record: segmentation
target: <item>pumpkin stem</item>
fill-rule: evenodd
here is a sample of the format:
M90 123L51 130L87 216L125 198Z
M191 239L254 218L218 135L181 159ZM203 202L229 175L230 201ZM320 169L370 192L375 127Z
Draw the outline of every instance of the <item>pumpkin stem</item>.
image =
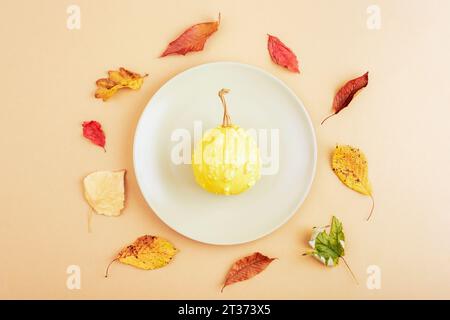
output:
M221 100L223 107L224 111L223 118L222 127L228 127L232 125L231 123L231 119L228 113L226 101L224 97L224 95L230 92L230 90L224 88L220 90L218 94Z

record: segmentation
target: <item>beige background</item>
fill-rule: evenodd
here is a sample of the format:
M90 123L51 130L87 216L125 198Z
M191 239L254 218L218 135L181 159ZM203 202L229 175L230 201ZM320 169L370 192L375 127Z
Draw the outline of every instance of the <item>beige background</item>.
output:
M164 298L294 298L450 298L450 256L449 151L450 84L449 75L450 1L387 1L261 1L114 1L110 0L38 1L1 0L0 20L1 68L0 146L1 150L0 298ZM315 125L318 141L318 170L310 195L294 217L276 232L258 241L238 246L220 247L197 243L178 234L161 222L146 204L137 186L132 163L132 141L137 121L147 102L164 82L187 68L207 62L229 60L252 64L271 72L289 85L304 102ZM120 218L93 217L91 234L87 233L87 205L82 196L81 179L92 170L127 168L128 206ZM181 251L172 264L161 270L147 272L118 264L113 265L110 279L102 278L105 266L120 248L143 234L161 235L171 240ZM329 168L329 155L335 143L346 143L361 147L370 160L370 173L377 205L372 222L364 222L371 200L344 187ZM311 258L301 257L312 226L326 224L333 213L342 219L347 236L347 259L360 281L357 286L343 265L329 270ZM220 10L223 19L220 29L209 41L204 51L183 57L157 58L168 42L193 23L215 19ZM140 91L121 93L106 103L93 98L94 82L108 70L121 66L151 74ZM220 286L231 262L255 250L279 258L264 273L248 282L234 285L220 295ZM349 108L323 126L319 126L320 120L329 113L335 90L346 80L368 71L371 83ZM277 35L298 54L302 75L289 73L271 62L266 49L266 33ZM107 154L81 137L81 121L93 119L101 121L107 134ZM69 31L66 27L66 8L71 3L81 6L82 29ZM380 266L382 273L382 290L367 290L365 269L372 264ZM368 30L366 8L374 2L380 5L382 16L381 31ZM66 285L66 267L72 264L81 266L81 290L67 290Z

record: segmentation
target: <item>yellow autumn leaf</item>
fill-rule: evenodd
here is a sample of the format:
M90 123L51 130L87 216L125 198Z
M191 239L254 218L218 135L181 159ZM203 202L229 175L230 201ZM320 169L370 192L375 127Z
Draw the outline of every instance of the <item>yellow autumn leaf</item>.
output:
M121 67L118 71L109 71L108 73L109 77L100 79L96 81L97 89L95 95L96 98L100 98L104 101L108 100L112 96L119 90L124 88L128 88L134 90L140 89L143 83L143 78L147 76L147 74L141 76L140 74L132 72L126 69Z
M140 88L142 86L143 82L143 78L147 76L148 75L141 76L140 74L132 72L124 68L121 68L117 71L110 71L108 72L109 76L109 79L118 84L131 89L136 90Z
M151 270L161 268L167 265L171 261L178 251L170 242L162 238L148 235L144 235L136 239L134 243L124 248L119 252L114 260L108 265L105 276L106 278L108 275L108 271L111 264L116 261L146 270Z
M124 208L125 196L125 188L124 183L126 170L119 171L99 171L92 173L85 177L83 181L84 189L84 195L86 200L96 213L108 216L117 216L121 214L121 210Z
M110 85L109 79L100 79L96 82L98 87L95 93L95 97L98 98L102 98L104 102L114 95L117 91L123 87L124 86L118 85Z
M374 205L374 200L372 194L372 188L368 176L368 163L366 157L359 149L346 145L345 146L337 145L332 156L332 170L345 185L353 190L365 195L370 196L372 200L372 208L369 215L368 221L373 211Z

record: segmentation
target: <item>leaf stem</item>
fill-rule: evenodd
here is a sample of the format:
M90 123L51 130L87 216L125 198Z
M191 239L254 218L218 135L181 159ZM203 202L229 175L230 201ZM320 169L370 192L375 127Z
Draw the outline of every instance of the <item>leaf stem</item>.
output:
M375 204L374 198L371 194L370 197L372 201L372 207L369 215L367 219L366 218L366 222L367 220L368 222L371 217L374 210Z
M359 283L356 277L353 272L344 258L345 257L340 257L344 262L347 268L350 272L352 276L356 283L357 284L359 285Z
M92 207L89 207L88 215L87 220L87 225L88 233L91 233L92 232L91 223L93 214L93 210Z
M332 113L334 114L331 114L326 117L322 120L321 124L322 126L324 122L333 116L337 114L336 113Z
M109 274L109 269L112 264L113 263L119 259L117 258L116 258L110 262L107 267L105 273L105 278L107 278Z

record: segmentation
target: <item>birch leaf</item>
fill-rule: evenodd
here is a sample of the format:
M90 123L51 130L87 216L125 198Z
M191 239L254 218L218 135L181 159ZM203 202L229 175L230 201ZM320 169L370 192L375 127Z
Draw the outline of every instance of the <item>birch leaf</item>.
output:
M126 170L119 171L100 171L94 172L85 177L83 181L84 189L84 195L88 203L96 213L108 216L119 216L124 207L125 197L125 188L124 183Z

